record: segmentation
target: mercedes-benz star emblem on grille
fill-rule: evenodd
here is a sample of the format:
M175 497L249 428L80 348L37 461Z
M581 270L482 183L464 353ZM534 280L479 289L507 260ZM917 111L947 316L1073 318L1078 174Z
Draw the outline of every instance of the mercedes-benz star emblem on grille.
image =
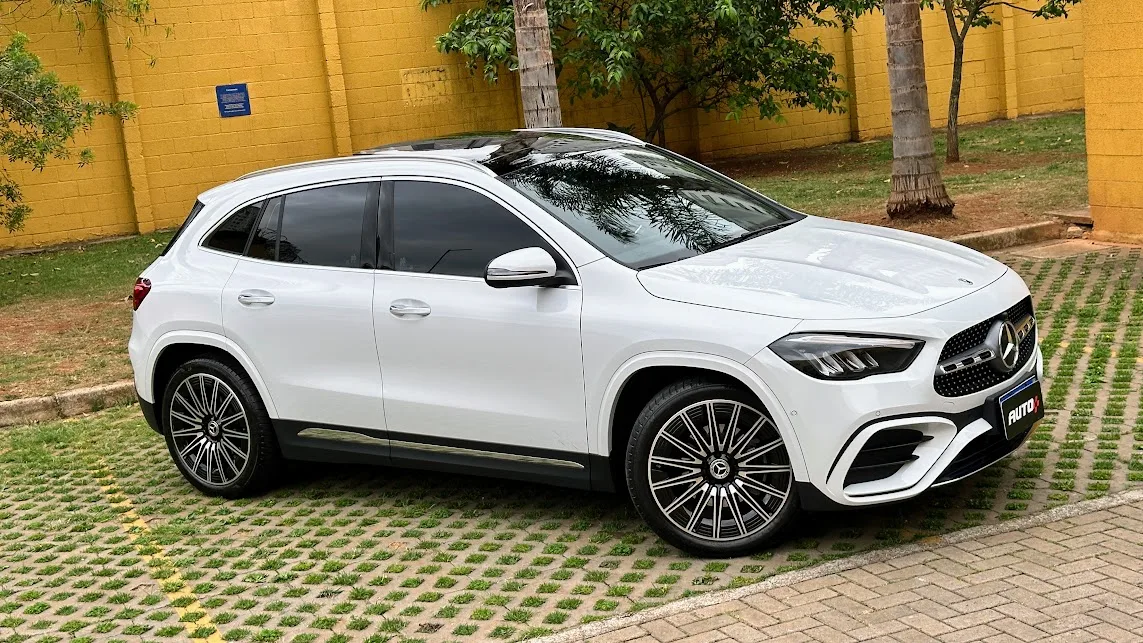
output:
M1020 353L1018 333L1014 325L1007 321L998 321L990 331L990 340L995 343L996 355L992 363L994 368L1001 372L1011 372L1019 362Z

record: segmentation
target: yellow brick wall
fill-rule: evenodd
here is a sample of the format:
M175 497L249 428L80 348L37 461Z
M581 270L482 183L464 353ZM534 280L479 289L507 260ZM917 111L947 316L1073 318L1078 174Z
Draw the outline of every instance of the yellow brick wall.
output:
M32 34L32 47L63 79L80 84L89 97L130 100L141 107L136 120L123 124L103 118L80 142L93 146L98 160L86 168L56 162L40 174L13 167L34 211L23 230L13 235L0 230L0 248L37 245L174 226L181 222L198 192L254 169L359 150L380 144L462 131L508 129L522 125L515 77L508 73L493 87L469 73L461 56L438 54L433 42L458 12L472 5L470 0L425 12L417 0L151 0L156 19L174 29L169 38L159 28L135 38L132 49L123 46L127 33L117 27L91 27L79 50L70 23L50 16L21 26ZM822 114L812 110L786 110L781 121L767 121L748 114L736 122L719 113L678 114L668 124L668 144L681 152L704 158L723 158L890 134L882 17L878 14L861 18L856 31L848 35L837 29L806 29L833 53L855 97L852 114ZM1051 24L1011 15L1005 25L974 32L969 43L962 116L966 122L1078 107L1083 97L1083 25L1077 17ZM924 20L934 125L945 119L952 49L942 13L926 12ZM635 125L641 122L637 103L630 97L576 100L563 96L565 124L582 126ZM248 85L253 115L222 119L217 114L215 85L244 82Z
M1113 0L1087 0L1084 4L1084 66L1089 164L1090 201L1097 237L1143 242L1143 123L1140 119L1143 101L1143 4Z
M98 161L80 169L74 161L51 161L42 172L32 171L21 165L10 165L6 160L0 161L22 187L25 200L35 208L22 230L13 234L0 227L0 248L49 244L67 238L123 234L135 231L135 221L126 174L122 137L119 126L104 118L89 133L79 135L76 147L91 147ZM20 27L29 37L29 48L39 56L45 67L55 71L64 82L81 83L87 99L110 101L115 98L109 65L105 55L105 40L102 31L92 29L86 33L78 48L75 34L56 29L57 20L52 16L21 23Z

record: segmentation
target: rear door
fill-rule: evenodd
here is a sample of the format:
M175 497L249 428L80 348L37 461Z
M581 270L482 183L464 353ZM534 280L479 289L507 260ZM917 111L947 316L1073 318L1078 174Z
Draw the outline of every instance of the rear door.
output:
M286 457L331 459L341 461L368 461L387 456L381 377L375 345L372 310L378 192L378 181L356 181L305 188L268 199L257 214L258 221L223 292L223 320L227 335L248 354L266 383L281 418L275 424Z

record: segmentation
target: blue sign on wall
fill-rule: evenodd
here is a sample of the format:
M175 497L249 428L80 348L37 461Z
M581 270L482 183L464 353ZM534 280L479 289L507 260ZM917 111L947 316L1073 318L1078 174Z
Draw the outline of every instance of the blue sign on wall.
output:
M216 86L216 97L220 117L246 116L251 114L250 101L246 83L221 85Z

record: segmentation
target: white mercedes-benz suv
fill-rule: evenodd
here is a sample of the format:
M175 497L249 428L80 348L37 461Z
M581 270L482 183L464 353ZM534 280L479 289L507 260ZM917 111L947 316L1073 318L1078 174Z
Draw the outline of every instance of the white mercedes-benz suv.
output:
M235 497L265 489L284 460L367 463L496 476L599 490L627 489L639 511L662 538L690 552L721 557L750 552L777 537L801 508L855 507L901 500L977 472L1015 451L1043 415L1040 384L1042 365L1030 293L1019 276L997 261L952 243L913 234L801 215L691 160L618 133L598 130L538 129L434 139L380 148L349 157L259 171L203 193L181 229L136 282L130 351L141 408L186 479L204 493Z

